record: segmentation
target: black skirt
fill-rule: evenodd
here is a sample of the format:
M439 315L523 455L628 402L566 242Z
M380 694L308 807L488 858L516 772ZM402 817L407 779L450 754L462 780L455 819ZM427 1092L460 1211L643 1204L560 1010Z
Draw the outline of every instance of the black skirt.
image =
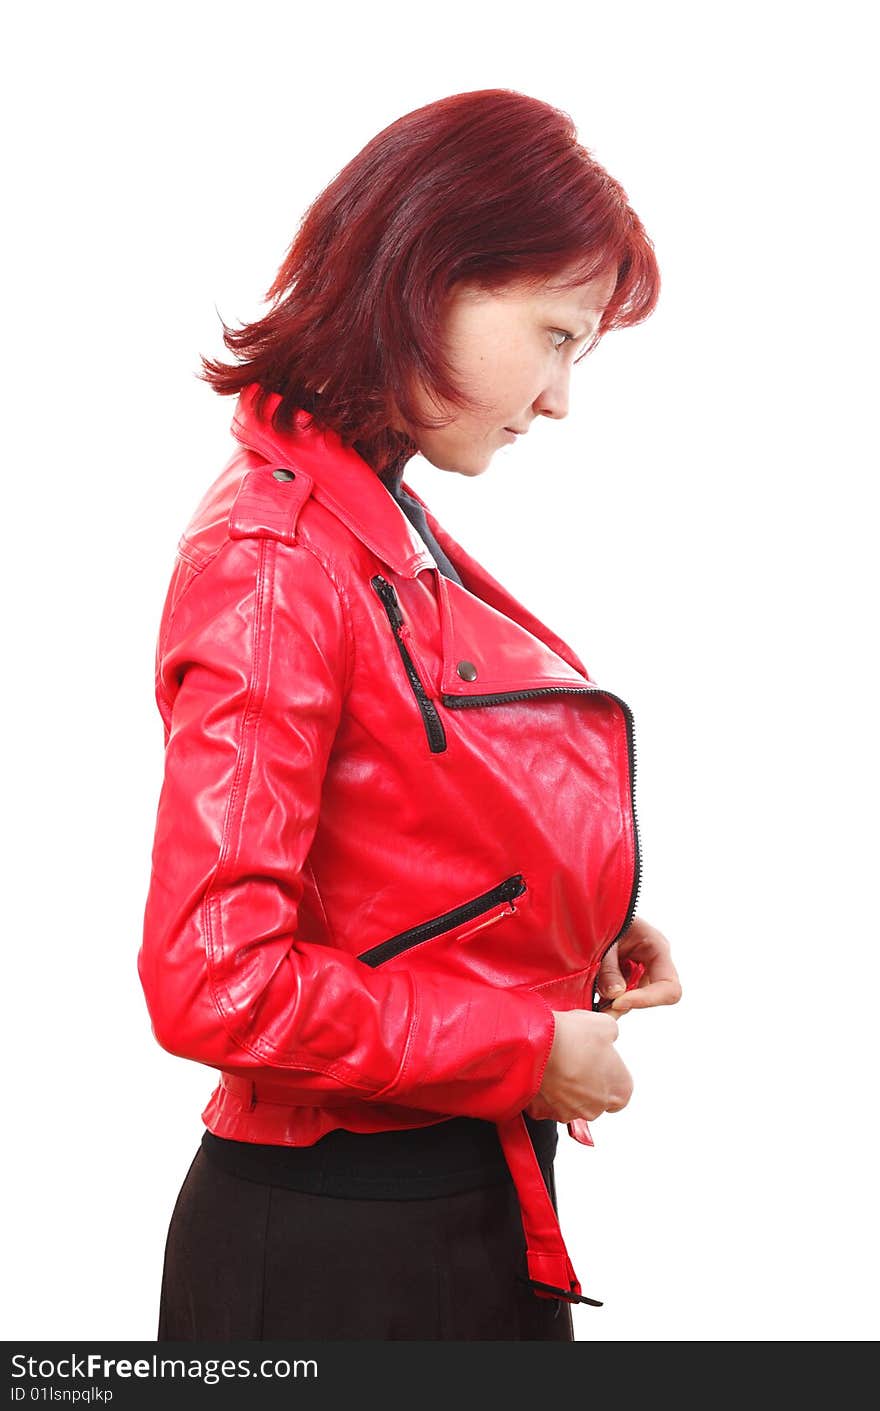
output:
M526 1284L525 1243L515 1188L510 1178L455 1194L413 1199L360 1199L314 1194L243 1178L212 1162L199 1146L173 1209L165 1250L158 1329L159 1341L230 1340L574 1340L570 1306L564 1301L538 1298ZM552 1161L540 1168L555 1208L556 1195Z

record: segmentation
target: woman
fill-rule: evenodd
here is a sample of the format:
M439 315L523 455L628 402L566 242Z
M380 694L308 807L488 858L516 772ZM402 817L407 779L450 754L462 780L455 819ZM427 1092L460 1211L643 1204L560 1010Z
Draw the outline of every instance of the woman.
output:
M634 915L639 881L632 718L627 704L593 684L580 658L456 543L401 477L416 451L437 468L475 477L538 416L565 416L571 366L609 330L647 317L660 287L651 244L620 188L576 141L569 118L545 103L508 90L455 95L402 117L370 142L310 207L268 296L275 304L266 317L224 337L239 363L205 362L205 376L218 393L239 395L232 430L239 444L182 534L157 642L157 699L165 727L166 756L138 969L158 1043L221 1072L202 1119L206 1129L174 1208L165 1254L158 1338L573 1339L570 1302L599 1302L583 1292L559 1231L553 1174L558 1122L589 1143L586 1119L626 1106L633 1082L614 1046L623 1010L677 1000L680 989L665 937ZM538 533L552 533L552 508L535 499Z

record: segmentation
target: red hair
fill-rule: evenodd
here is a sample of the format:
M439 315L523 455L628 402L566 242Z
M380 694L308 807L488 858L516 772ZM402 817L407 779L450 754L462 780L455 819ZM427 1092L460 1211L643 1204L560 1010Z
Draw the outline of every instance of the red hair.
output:
M422 426L410 396L413 375L436 397L460 406L468 404L442 351L441 320L445 296L455 283L466 280L491 291L511 282L566 277L566 284L581 284L616 267L618 282L587 352L611 329L635 325L649 316L659 297L660 277L652 243L622 188L578 141L571 117L548 103L506 88L451 95L401 116L371 139L309 206L266 298L275 304L265 316L234 331L224 323L224 343L241 361L231 365L202 358L202 377L221 395L236 394L253 381L260 384L255 409L260 416L270 392L282 395L272 419L277 430L291 430L296 409L305 409L319 426L329 426L378 471L418 449L412 438L388 425L390 392L408 424Z

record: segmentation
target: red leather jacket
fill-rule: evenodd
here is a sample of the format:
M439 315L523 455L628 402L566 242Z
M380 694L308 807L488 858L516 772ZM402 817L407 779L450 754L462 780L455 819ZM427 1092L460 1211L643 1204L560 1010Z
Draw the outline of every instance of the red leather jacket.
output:
M445 577L384 484L357 452L300 410L293 432L279 435L268 422L278 394L258 420L252 383L239 397L232 426L239 445L181 535L156 646L156 698L165 728L165 757L138 969L156 1040L166 1051L219 1069L220 1079L201 1118L215 1134L241 1141L309 1145L336 1126L356 1131L419 1127L459 1114L495 1121L520 1199L535 1293L582 1299L522 1116L540 1085L554 1035L553 1009L592 1008L599 960L631 922L640 886L632 715L626 703L593 683L575 651L518 602L425 511L430 526L466 586ZM585 1124L570 1124L571 1134L589 1142Z

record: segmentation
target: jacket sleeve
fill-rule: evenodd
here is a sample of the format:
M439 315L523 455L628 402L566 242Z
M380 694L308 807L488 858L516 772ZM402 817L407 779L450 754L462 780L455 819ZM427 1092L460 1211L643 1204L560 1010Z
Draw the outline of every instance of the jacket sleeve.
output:
M552 1010L541 995L464 981L454 985L367 966L345 951L297 937L297 916L307 858L319 819L323 780L344 705L353 650L346 608L330 572L310 547L266 537L230 538L202 569L179 559L163 613L156 656L156 693L165 728L165 754L138 968L156 1041L172 1054L238 1073L271 1069L274 1082L287 1075L292 1105L336 1105L359 1099L500 1121L519 1113L539 1088L555 1031Z

